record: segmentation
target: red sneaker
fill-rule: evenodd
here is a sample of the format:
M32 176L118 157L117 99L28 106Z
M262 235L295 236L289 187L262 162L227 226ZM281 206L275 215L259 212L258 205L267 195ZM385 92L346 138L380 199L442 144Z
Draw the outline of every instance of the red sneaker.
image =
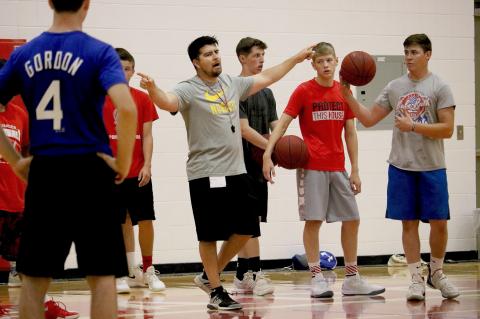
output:
M66 308L65 304L52 300L48 300L50 301L45 302L45 319L75 319L79 318L79 313L74 311L68 311Z
M0 316L8 315L9 313L8 309L4 307L1 305L0 306Z

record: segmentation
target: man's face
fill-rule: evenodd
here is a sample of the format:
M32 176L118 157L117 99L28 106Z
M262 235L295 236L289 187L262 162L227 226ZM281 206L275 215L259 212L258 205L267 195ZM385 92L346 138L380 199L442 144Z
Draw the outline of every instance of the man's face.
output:
M250 74L257 74L261 72L263 68L265 51L257 46L254 46L248 55L240 55L240 59L243 66Z
M130 82L130 80L134 74L135 70L132 62L124 60L121 60L122 67L124 71L124 73L128 83Z
M428 68L428 62L431 56L431 51L425 52L420 45L414 44L404 48L404 58L408 71L412 72L424 70L424 69Z
M221 59L217 45L204 45L200 50L199 57L193 60L194 64L196 67L198 72L202 72L209 77L217 77L222 73Z
M315 56L312 62L312 65L314 69L317 73L318 77L328 80L334 77L335 70L337 65L338 65L338 58L332 54L329 54L325 55Z

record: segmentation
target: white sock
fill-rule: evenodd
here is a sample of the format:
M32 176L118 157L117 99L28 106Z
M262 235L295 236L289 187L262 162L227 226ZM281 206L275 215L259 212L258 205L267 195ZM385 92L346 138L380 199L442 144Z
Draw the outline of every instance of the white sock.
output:
M10 270L12 273L16 273L16 261L11 261L10 264Z
M419 260L419 262L408 264L408 268L410 272L412 279L412 281L417 282L423 282L422 277L420 273L421 269L421 263Z
M129 270L130 269L132 269L136 267L135 256L135 252L127 252L126 254L127 258L127 262Z
M430 268L432 277L438 270L441 274L442 271L443 265L443 258L438 258L431 256L430 259Z

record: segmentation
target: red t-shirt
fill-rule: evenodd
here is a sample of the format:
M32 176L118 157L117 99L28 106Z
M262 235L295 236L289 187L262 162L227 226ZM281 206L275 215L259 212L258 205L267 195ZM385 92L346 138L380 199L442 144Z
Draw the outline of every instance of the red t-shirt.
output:
M26 184L22 180L18 178L9 165L0 155L0 210L15 213L22 213L24 209L24 200ZM5 112L0 112L0 126L3 130L14 146L19 153L28 146L29 142L28 119L28 114L24 108L12 103L8 103Z
M323 87L313 79L299 85L292 94L284 113L294 118L299 116L299 120L301 132L309 152L310 158L305 168L310 170L331 171L345 171L345 158L343 144L341 135L347 120L355 117L340 91L340 82L334 81L333 87Z
M152 122L159 118L154 105L147 94L135 88L130 88L130 91L137 107L138 117L136 137L132 160L132 164L127 178L137 177L144 164L144 158L142 145L143 137L143 124L147 122ZM103 112L105 127L110 139L110 144L115 157L117 153L116 113L116 110L110 98L107 96L106 98Z

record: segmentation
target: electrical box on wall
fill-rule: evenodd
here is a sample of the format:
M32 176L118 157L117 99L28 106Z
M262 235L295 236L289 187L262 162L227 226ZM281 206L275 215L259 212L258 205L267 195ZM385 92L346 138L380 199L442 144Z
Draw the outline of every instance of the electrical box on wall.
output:
M372 57L374 57L376 64L376 74L373 80L365 86L356 87L356 97L358 101L367 107L371 107L378 96L386 85L392 80L399 77L407 72L404 62L404 55L377 55ZM374 126L366 129L358 120L357 122L357 130L392 130L394 123L394 112L391 112L388 116Z

